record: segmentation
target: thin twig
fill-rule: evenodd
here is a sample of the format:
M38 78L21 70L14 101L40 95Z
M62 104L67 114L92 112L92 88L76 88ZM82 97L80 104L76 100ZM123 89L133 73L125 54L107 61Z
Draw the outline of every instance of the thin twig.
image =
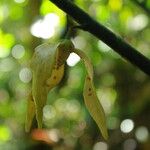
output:
M115 51L130 62L131 63L135 65L144 72L149 75L150 75L150 60L143 55L117 35L115 34L104 26L91 18L90 16L74 4L68 0L49 0L52 2L69 15L84 28L84 30L88 31L89 32L105 43Z

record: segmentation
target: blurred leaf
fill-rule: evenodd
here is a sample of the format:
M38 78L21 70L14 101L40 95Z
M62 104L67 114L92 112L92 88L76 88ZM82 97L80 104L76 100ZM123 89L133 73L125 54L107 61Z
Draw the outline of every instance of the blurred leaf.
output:
M11 133L9 128L5 126L2 126L1 124L0 129L0 143L3 142L5 142L11 139Z
M113 11L117 11L121 10L122 6L122 0L109 0L108 6L109 4L109 6L112 10Z
M61 21L60 23L63 25L65 22L65 16L64 12L57 7L51 2L48 0L43 0L42 4L40 8L40 13L43 15L45 15L49 13L55 13L60 17Z
M5 32L4 34L2 30L0 30L0 57L4 57L8 56L10 52L10 48L14 45L15 40L13 35L8 33L5 34Z
M107 22L110 16L110 12L109 8L105 5L98 5L96 8L96 15L98 20L101 21Z
M17 5L13 5L15 6L11 7L10 14L10 18L13 20L17 20L22 18L23 14L23 8Z

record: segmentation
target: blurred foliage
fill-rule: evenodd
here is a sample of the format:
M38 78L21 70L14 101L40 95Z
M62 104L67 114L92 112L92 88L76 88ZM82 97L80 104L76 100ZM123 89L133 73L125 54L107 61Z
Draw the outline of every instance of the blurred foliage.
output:
M26 109L26 100L31 88L31 72L29 68L29 63L35 47L40 44L45 42L58 43L63 34L66 29L66 15L59 9L47 0L1 0L0 3L0 150L45 150L49 149L58 150L125 150L150 150L150 140L149 136L150 122L149 116L150 112L150 86L149 77L135 67L130 64L113 51L106 45L85 31L77 31L76 36L72 38L77 48L84 50L91 60L94 66L95 75L94 79L98 95L107 115L107 124L109 131L109 139L107 142L103 140L96 125L90 116L84 105L82 93L85 73L85 69L83 65L76 56L70 57L67 62L69 66L68 67L61 85L50 92L48 96L48 102L44 109L44 130L36 130L36 121L33 125L33 129L30 134L25 133L24 129L24 125ZM150 58L150 23L149 19L150 15L144 11L144 8L137 5L132 1L128 0L75 0L76 4L91 15L95 19L103 24L130 43L146 56ZM145 8L150 10L150 0L141 0Z

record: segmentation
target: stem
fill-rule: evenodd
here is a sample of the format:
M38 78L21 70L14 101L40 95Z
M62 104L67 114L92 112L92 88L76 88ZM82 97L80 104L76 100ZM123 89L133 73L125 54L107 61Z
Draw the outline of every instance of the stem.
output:
M101 40L115 51L120 55L126 59L131 63L135 65L144 72L149 75L150 75L150 60L143 55L117 35L115 34L104 26L91 18L90 16L78 7L73 3L68 0L49 0L52 2L69 15L81 25L83 29L89 32Z

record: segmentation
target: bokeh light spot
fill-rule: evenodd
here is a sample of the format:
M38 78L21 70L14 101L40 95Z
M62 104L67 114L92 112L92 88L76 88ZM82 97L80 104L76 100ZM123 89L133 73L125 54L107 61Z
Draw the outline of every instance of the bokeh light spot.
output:
M25 50L23 46L19 44L15 45L12 49L12 56L17 59L19 59L23 57L25 52Z
M76 65L80 60L80 57L76 54L75 53L71 53L68 58L67 60L67 64L72 67Z
M56 129L52 129L48 132L48 136L52 141L57 142L59 141L59 131Z
M123 149L126 150L135 150L137 146L137 142L133 139L127 139L123 144Z
M107 150L108 149L108 145L104 142L98 142L94 145L93 150Z
M27 0L13 0L17 3L23 3Z
M110 114L113 107L113 105L117 97L117 92L113 89L109 88L107 89L101 89L97 90L98 97L105 111L105 113L109 114L109 112Z
M61 99L57 99L55 102L55 107L58 112L63 113L67 110L63 109L65 108L67 104L67 100L63 98L59 98Z
M28 68L24 68L20 70L22 71L19 72L19 77L21 81L25 83L29 83L30 82L32 78L32 74L30 69Z
M143 142L147 141L149 136L149 134L148 129L144 126L140 126L142 127L138 127L135 132L135 135L138 141Z
M130 19L128 23L128 28L135 31L139 31L146 27L147 26L149 21L147 20L149 20L147 16L143 14L140 14L136 16L135 17Z
M80 103L76 100L69 100L67 104L66 105L65 109L67 114L67 117L73 119L77 119L79 117L80 109Z
M133 120L129 119L126 119L122 121L120 127L121 131L124 133L128 133L132 131L134 127L134 123Z
M31 30L31 34L35 36L40 38L47 39L51 37L55 34L55 29L59 23L59 16L53 13L50 13L48 14L42 19L37 20L31 27L30 32Z
M44 119L48 120L54 118L56 114L56 112L53 106L49 105L45 105L47 106L44 106L43 113Z

